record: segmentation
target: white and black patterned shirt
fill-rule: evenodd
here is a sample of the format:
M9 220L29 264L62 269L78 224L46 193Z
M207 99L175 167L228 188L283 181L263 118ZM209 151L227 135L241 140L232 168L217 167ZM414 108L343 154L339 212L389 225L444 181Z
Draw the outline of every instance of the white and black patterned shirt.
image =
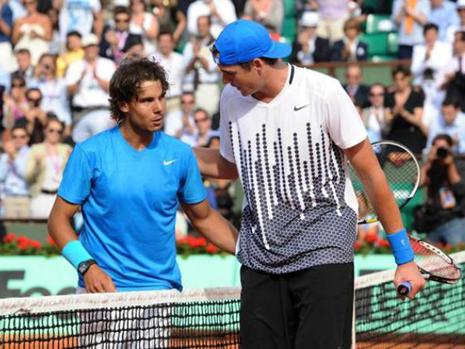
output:
M224 88L221 99L221 153L224 158L236 164L245 193L242 222L237 254L240 262L251 268L272 273L287 273L322 264L351 262L353 258L353 244L356 236L357 202L350 180L346 175L346 160L342 149L350 148L366 139L367 134L361 119L352 102L338 81L325 75L307 69L289 66L288 80L281 92L269 103L260 102L251 96L244 96L235 88L229 85Z

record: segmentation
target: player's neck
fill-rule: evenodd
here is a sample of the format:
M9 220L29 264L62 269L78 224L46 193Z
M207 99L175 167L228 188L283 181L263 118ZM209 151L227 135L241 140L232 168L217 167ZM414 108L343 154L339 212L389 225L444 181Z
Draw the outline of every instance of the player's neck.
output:
M268 103L272 101L275 97L279 95L284 88L287 83L289 64L282 62L278 62L272 67L267 67L267 71L265 76L263 77L264 81L263 87L257 92L253 93L253 97L263 102Z
M128 143L132 147L137 150L142 150L146 148L152 141L153 137L153 132L148 131L135 128L136 127L131 127L130 123L125 122L120 126L120 131L123 137Z

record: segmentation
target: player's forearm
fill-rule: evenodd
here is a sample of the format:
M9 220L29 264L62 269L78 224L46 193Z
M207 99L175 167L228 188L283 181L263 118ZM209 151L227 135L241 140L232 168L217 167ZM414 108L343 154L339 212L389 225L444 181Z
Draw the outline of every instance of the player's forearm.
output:
M235 164L231 163L223 158L220 153L218 149L211 149L198 147L193 149L196 156L200 170L201 174L208 177L222 179L228 179L235 180L238 176L237 169Z
M386 179L382 170L377 170L376 172L366 176L360 176L368 196L369 200L373 206L385 231L389 233L396 232L403 228L403 225L399 209L395 201L394 196L387 183Z
M234 254L235 252L238 233L235 227L223 217L222 217L220 213L212 209L210 209L209 215L205 218L192 221L195 228L206 238L219 248L224 251Z
M65 245L69 242L78 238L70 223L70 217L68 217L54 208L51 213L48 222L48 231L50 235L53 239L61 251Z

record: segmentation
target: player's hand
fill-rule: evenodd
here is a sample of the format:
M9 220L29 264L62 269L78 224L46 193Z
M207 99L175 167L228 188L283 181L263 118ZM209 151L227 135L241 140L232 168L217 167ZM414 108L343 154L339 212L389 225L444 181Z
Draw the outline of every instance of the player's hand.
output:
M86 291L89 293L97 293L116 292L116 288L112 280L109 275L102 270L97 264L92 264L84 276L84 280Z
M408 262L410 263L403 264L398 266L395 273L394 282L396 289L401 283L406 281L410 282L412 288L410 292L409 292L407 296L409 299L413 299L418 292L425 286L426 282L424 278L421 274L415 262Z

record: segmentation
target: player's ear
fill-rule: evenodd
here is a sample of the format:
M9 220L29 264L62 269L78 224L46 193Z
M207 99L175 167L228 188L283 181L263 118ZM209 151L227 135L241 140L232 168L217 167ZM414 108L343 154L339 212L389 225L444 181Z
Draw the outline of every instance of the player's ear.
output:
M127 102L120 102L118 105L121 112L126 113L129 111L129 107Z
M264 63L265 64L261 59L257 58L251 62L252 69L256 69L259 73L260 72L263 70Z

